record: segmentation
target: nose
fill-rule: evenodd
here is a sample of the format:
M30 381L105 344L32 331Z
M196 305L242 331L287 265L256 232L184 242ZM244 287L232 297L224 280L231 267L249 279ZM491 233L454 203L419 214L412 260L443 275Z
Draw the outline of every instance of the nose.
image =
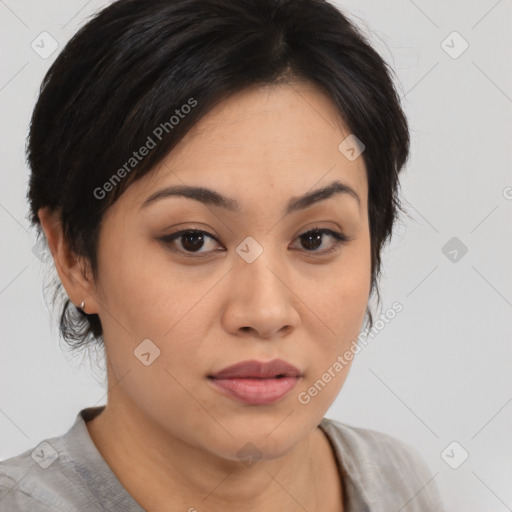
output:
M290 278L290 271L277 263L277 258L272 258L268 251L264 251L254 262L248 263L242 260L236 261L234 267L230 273L229 295L223 317L224 326L231 334L257 337L267 339L289 334L298 324L300 318L297 309L298 299Z

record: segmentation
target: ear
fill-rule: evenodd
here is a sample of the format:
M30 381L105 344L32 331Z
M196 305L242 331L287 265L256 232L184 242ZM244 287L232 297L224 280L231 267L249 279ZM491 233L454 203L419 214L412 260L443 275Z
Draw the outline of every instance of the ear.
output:
M84 259L76 255L69 247L69 245L63 234L61 222L60 211L50 212L47 207L38 209L38 215L44 232L59 276L63 286L72 303L79 307L83 300L85 302L84 311L88 314L98 313L98 305L96 295L96 289L90 268L90 265L86 263Z

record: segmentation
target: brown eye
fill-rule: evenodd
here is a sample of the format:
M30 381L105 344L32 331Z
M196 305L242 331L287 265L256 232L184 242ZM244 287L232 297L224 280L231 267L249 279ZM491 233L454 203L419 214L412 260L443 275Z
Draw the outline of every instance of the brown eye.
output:
M204 233L190 232L192 233L186 233L181 235L181 241L182 245L185 249L185 250L194 252L202 248L204 244Z
M302 234L298 237L301 241L302 246L306 249L307 252L317 252L321 254L329 253L337 249L338 246L348 241L348 237L341 233L327 229L319 229L315 228ZM322 250L318 250L323 244L326 234L334 240L327 249Z
M171 249L176 252L180 252L185 254L189 253L190 254L196 253L201 254L211 252L211 250L202 251L201 249L207 245L208 240L216 241L216 239L211 235L204 231L198 230L183 230L160 238L164 243L168 244ZM179 247L175 248L177 244Z
M219 244L216 238L212 235L204 231L195 229L186 229L159 238L163 242L174 252L193 257L198 257L207 256L216 251L215 246ZM298 248L308 253L323 255L333 252L343 243L350 241L350 239L342 233L327 229L314 228L305 232L298 236L301 247ZM331 239L331 244L325 241Z

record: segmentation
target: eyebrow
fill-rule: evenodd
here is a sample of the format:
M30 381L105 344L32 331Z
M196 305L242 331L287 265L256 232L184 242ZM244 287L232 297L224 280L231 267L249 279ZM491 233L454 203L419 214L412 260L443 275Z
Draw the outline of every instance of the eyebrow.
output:
M229 211L237 213L240 212L240 203L233 198L229 198L213 190L203 187L180 185L175 186L169 186L154 193L147 198L142 205L141 210L158 201L169 197L178 196L196 200L204 204L211 205ZM348 185L339 181L334 181L329 186L314 190L303 195L291 197L287 204L285 211L285 215L304 209L316 203L330 198L336 195L343 194L356 200L360 208L361 204L360 197L354 189Z

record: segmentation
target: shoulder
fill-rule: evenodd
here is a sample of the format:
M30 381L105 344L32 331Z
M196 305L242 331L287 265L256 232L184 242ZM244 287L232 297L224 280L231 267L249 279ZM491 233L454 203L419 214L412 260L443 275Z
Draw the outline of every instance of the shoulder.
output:
M340 464L346 472L345 477L353 488L353 492L362 496L369 506L374 505L375 510L387 510L393 507L404 512L440 512L444 511L435 479L437 475L432 473L419 453L413 446L388 434L371 429L356 427L335 420L324 418L320 425L329 438L339 458Z
M57 511L76 512L83 509L84 501L87 497L86 486L82 477L77 471L75 461L69 447L77 445L81 437L82 420L78 416L75 423L65 434L45 439L33 447L16 456L0 461L0 509L12 512L29 510L36 512ZM91 510L96 508L89 498L86 503Z

